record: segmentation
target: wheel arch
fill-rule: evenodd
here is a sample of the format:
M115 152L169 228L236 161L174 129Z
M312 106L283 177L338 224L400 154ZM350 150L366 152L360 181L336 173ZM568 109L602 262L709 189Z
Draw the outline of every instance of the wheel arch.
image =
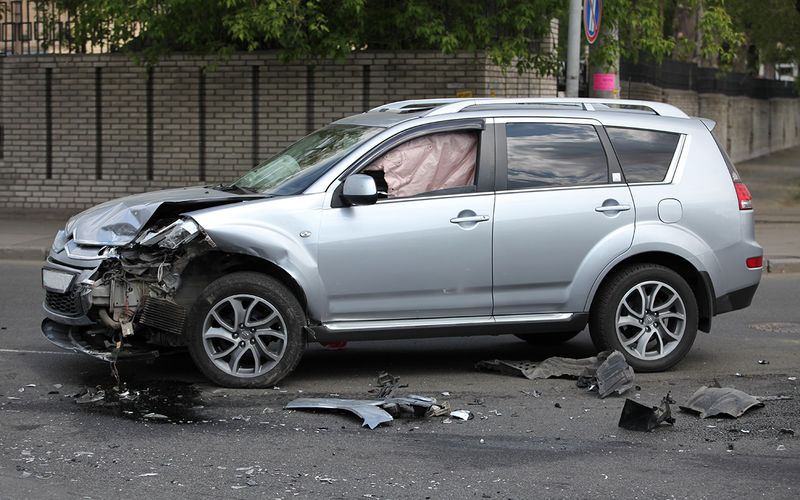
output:
M614 264L605 274L598 284L594 287L590 301L590 314L594 307L595 300L599 291L605 286L608 281L622 269L629 266L639 264L654 264L664 266L678 273L689 285L697 301L699 318L698 329L704 332L710 332L712 320L714 313L715 296L713 284L708 273L697 269L693 264L681 256L667 252L651 251L634 255Z
M199 296L201 291L212 282L221 277L236 272L248 271L260 273L277 279L293 293L306 314L308 314L308 299L303 289L290 273L274 263L264 259L250 255L231 253L219 251L211 251L198 256L191 260L181 274L182 282L181 288L176 295L176 301L183 303L190 307L192 302Z

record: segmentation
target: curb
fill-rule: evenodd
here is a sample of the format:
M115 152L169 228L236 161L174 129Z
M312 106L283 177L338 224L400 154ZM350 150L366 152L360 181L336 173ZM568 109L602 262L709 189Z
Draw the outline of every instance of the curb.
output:
M0 248L0 260L18 260L41 261L45 261L49 253L49 248L38 248L34 247L24 248L11 247L9 248Z
M776 258L766 259L765 268L766 272L771 273L795 273L800 272L800 258L796 257L782 257Z

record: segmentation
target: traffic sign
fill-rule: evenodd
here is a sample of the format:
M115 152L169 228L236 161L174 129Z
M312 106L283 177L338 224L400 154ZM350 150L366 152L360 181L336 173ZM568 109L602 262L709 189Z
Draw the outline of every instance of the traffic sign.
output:
M601 8L602 0L585 0L583 17L584 25L584 30L587 40L590 44L595 42L598 36L599 32L601 16Z

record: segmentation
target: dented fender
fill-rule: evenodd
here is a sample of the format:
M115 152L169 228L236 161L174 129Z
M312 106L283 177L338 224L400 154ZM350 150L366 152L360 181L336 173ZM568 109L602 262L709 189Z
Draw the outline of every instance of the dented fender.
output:
M273 263L292 277L305 293L310 317L318 318L325 302L326 292L317 267L318 235L325 193L270 198L255 202L216 207L212 210L200 210L189 214L202 228L220 250L231 253L253 256Z

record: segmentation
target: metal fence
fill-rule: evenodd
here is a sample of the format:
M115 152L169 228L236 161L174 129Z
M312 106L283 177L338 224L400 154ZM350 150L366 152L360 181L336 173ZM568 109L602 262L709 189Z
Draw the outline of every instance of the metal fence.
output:
M734 96L738 95L761 99L779 97L798 97L797 90L792 82L758 78L748 74L728 72L713 68L703 68L691 63L687 63L670 60L665 60L660 63L623 61L620 67L620 81L647 83L663 88L697 91L699 93L716 93Z
M98 53L108 51L102 46L94 46L89 48L75 44L71 35L74 23L72 13L65 11L60 11L55 7L55 2L26 0L0 0L0 55L42 54L46 53L55 54L78 53L94 52Z

